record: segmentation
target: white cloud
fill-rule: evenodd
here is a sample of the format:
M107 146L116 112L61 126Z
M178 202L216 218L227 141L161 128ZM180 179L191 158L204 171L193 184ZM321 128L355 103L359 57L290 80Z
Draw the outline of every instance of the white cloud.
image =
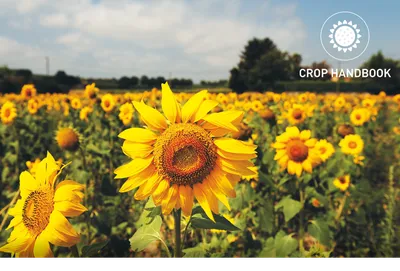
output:
M47 16L40 17L40 23L42 26L51 27L65 27L69 26L69 21L67 15L62 13L59 13L55 14L51 14Z
M47 2L49 0L18 0L20 1L15 1L16 5L16 8L19 13L24 14L31 12L38 8Z

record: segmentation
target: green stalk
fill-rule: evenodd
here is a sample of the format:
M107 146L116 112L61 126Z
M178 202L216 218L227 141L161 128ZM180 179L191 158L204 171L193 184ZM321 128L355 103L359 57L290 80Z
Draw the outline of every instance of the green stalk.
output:
M304 213L305 195L302 183L301 184L299 179L297 182L297 187L299 191L300 201L302 207L299 213L299 230L298 234L299 240L299 248L300 252L304 253L305 249L304 248Z
M73 257L75 258L79 258L80 257L78 249L76 245L75 245L71 247L70 248L71 252Z
M175 240L174 257L178 258L182 257L181 246L181 209L174 211L175 233Z

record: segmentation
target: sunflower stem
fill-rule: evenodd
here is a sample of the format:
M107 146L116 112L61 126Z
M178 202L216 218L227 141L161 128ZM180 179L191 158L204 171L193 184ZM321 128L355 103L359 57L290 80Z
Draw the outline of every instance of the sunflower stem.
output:
M305 200L305 196L302 183L299 179L297 182L297 187L299 191L300 201L302 207L299 213L299 231L298 236L299 240L299 249L301 253L304 253L305 249L304 248L304 210Z
M78 249L76 245L75 245L71 247L70 248L71 252L74 258L78 258L80 257Z
M174 257L178 258L182 257L181 248L181 209L174 211L175 233L175 242Z
M86 185L85 202L85 206L88 210L87 215L86 213L86 218L87 236L87 242L89 245L91 241L90 228L90 220L89 203L88 205L89 197L89 190L90 180L88 177L86 180L85 187ZM83 148L80 146L79 148L82 159L84 170L87 172L89 172L87 166L85 154Z

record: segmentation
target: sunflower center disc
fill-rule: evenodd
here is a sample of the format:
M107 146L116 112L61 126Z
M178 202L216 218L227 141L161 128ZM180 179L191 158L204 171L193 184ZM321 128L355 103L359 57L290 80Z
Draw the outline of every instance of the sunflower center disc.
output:
M53 194L51 190L38 190L30 193L25 201L23 208L23 213L22 215L24 224L29 230L32 234L37 235L43 231L47 226L49 222L51 214L54 208L53 199Z
M357 147L357 143L353 142L352 140L350 143L349 141L348 147L352 149L356 148Z
M296 162L302 162L307 159L308 155L308 147L300 140L291 140L287 145L287 152L290 159Z
M8 109L7 107L4 114L7 119L11 114L9 107Z
M296 108L296 109L293 110L293 114L292 115L294 119L298 120L302 118L302 113L303 113L301 109Z
M171 184L186 185L193 185L203 181L210 173L214 168L217 156L216 147L209 133L199 126L192 124L176 124L171 126L156 140L154 151L154 161L160 175L164 176Z

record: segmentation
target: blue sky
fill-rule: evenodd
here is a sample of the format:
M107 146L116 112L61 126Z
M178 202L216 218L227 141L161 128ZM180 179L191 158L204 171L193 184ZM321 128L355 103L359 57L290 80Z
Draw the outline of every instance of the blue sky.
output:
M372 54L381 49L386 56L400 59L400 37L399 33L400 23L400 1L359 1L267 0L235 0L171 1L155 0L151 1L111 0L0 0L0 65L7 65L13 68L28 68L37 73L45 74L45 56L49 56L51 62L50 71L53 75L58 70L63 70L70 74L88 77L116 77L138 75L193 78L197 82L202 79L211 80L228 78L230 69L239 62L239 55L247 41L254 37L262 38L269 37L282 49L292 53L297 52L303 56L303 64L325 60L335 68L339 63L326 54L319 41L319 32L324 21L334 13L345 10L357 13L366 21L370 29L371 40L367 50L358 59L344 63L341 67L356 68Z

